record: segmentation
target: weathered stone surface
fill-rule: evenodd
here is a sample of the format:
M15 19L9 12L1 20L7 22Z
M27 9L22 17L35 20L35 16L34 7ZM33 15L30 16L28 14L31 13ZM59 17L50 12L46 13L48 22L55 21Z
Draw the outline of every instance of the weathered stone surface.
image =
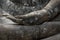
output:
M24 6L22 3L20 7L20 5L20 0L19 0L19 1L19 2L18 1L18 0L2 0L0 2L0 8L1 8L6 11L13 15L19 15L29 13L33 11L39 10L40 9L44 7L49 1L47 0L43 1L45 0L40 1L42 0L36 0L38 1L35 0L35 4L36 2L35 6ZM23 0L24 1L21 0L24 4L27 3L25 2L29 0ZM14 4L17 3L18 3L18 5ZM30 4L29 2L28 4ZM13 1L13 2L12 3L12 1ZM33 3L34 3L34 2L33 1ZM22 5L23 5L23 6L22 7Z
M31 25L31 26L26 26L26 25L17 25L13 23L10 21L11 23L6 24L7 23L2 21L0 22L0 40L40 40L40 38L50 37L49 36L56 34L60 32L60 22L46 22L41 25ZM6 20L7 22L9 22L8 20L6 20L6 18L5 19L3 18L4 20ZM1 22L3 22L3 23L1 24ZM1 19L1 18L0 18ZM12 24L11 23L12 23Z
M44 39L41 40L60 40L60 34L55 35Z
M11 20L6 19L5 17L1 17L0 22L1 24L0 24L0 40L40 40L42 38L48 37L52 35L57 34L57 33L60 33L60 21L57 20L58 22L46 22L41 25L34 25L33 26L31 25L31 26L26 26L26 25L18 25L12 22ZM1 6L0 7L2 7L3 10L7 11L7 12L9 12L9 13L13 13L13 15L16 15L16 13L21 13L22 12L23 15L23 12L25 12L27 10L27 12L30 12L39 9L41 7L37 6L37 9L34 9L34 7L29 7L29 8L27 7L26 10L24 10L25 8L23 7L22 9L16 8L16 5L14 5L14 3L11 3L9 4L9 0L2 0L2 2L0 1L1 4L0 4ZM46 39L46 40L51 40L51 39ZM3 3L3 5L1 5ZM34 10L32 10L33 8ZM7 1L7 2L6 1ZM6 3L5 2L6 2ZM11 5L10 4L11 4ZM14 6L15 6L15 7ZM15 9L16 8L16 9ZM24 9L23 8L24 8ZM31 9L30 9L31 8ZM21 11L22 10L22 11ZM14 13L15 13L15 14ZM55 37L54 37L55 38ZM52 40L53 40L53 39Z

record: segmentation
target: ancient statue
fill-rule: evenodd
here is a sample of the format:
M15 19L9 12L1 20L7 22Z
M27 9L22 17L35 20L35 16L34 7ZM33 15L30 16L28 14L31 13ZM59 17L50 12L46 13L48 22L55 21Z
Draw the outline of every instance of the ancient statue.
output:
M58 33L60 33L60 22L55 22L53 19L53 22L49 20L51 20L52 19L59 14L60 13L58 13L60 9L59 8L60 0L49 0L45 1L41 0L33 0L35 1L29 0L30 1L26 0L25 1L23 0L1 0L0 3L1 6L0 7L1 9L8 13L9 13L9 15L5 14L1 15L4 16L9 19L18 24L21 24L19 25L15 25L11 24L13 25L0 24L0 40L42 40L40 39L44 38L54 35ZM22 13L20 15L17 13ZM42 2L44 3L39 3ZM20 25L23 24L25 25ZM2 4L3 2L3 6ZM26 13L25 11L26 9ZM12 12L13 10L13 14ZM41 4L43 5L40 5ZM24 13L26 14L23 14ZM17 14L19 15L16 15ZM48 22L49 21L51 22Z
M60 1L59 0L50 0L47 5L40 10L34 11L24 15L19 15L14 17L10 15L10 16L7 16L7 18L11 19L13 21L19 24L25 24L26 25L26 24L41 24L42 22L47 21L55 17L58 14L59 10L58 6L60 3L59 3ZM29 4L29 2L26 2L26 6L25 3L20 3L21 4L23 5L23 4L27 7L34 5L34 3L31 4ZM55 6L54 4L56 4ZM26 0L27 1L27 0ZM14 2L14 1L13 2ZM19 2L18 2L19 3Z

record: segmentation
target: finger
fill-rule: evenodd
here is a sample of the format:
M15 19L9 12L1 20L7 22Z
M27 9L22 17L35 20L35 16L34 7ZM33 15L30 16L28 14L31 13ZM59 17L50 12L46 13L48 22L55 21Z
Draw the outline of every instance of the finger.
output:
M29 18L25 15L19 15L15 16L15 18L22 19Z

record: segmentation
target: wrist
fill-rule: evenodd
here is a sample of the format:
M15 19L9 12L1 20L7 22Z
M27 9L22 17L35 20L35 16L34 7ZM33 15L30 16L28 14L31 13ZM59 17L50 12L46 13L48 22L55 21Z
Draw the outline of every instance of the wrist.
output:
M42 10L46 10L46 11L48 15L49 20L50 18L54 18L58 13L58 8L50 9L45 8Z

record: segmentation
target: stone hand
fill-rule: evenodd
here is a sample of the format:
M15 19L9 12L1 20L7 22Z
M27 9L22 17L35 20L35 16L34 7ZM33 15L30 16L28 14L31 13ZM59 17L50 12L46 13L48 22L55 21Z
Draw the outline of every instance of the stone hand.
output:
M48 20L48 15L47 10L43 9L41 10L36 11L23 15L19 15L14 17L18 19L22 19L24 23L25 24L29 24L34 25L35 24L39 24L43 22Z

